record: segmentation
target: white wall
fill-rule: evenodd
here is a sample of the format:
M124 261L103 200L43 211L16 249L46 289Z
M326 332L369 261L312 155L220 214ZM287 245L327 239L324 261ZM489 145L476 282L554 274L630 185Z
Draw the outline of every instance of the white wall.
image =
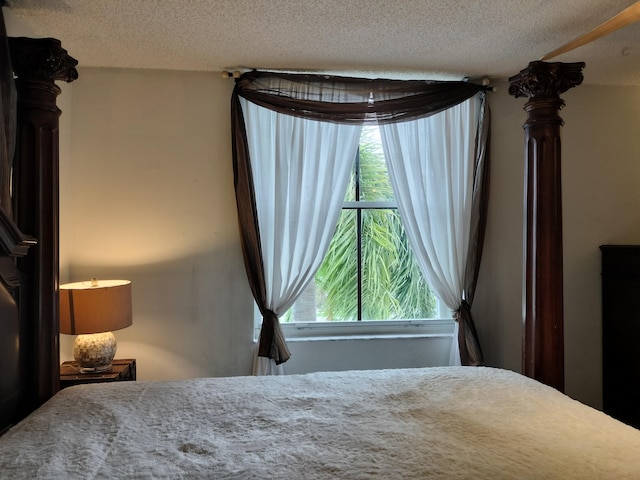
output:
M563 164L564 218L564 276L567 391L590 402L601 401L602 354L601 349L601 259L599 246L605 244L640 244L640 88L613 88L609 87L589 88L580 87L566 96L565 129ZM638 299L629 299L632 305Z
M230 147L229 106L232 82L207 73L80 68L80 77L72 86L71 110L63 113L71 118L69 161L62 178L61 257L68 263L69 281L97 277L126 277L134 281L134 326L117 332L120 357L137 357L140 379L178 378L205 375L233 375L250 373L253 301L246 283L237 232ZM640 243L639 190L640 170L640 88L597 87L584 85L565 93L563 152L566 381L568 394L594 406L601 406L600 259L598 246L605 243ZM506 84L490 96L493 113L490 211L485 250L474 307L480 338L488 364L520 371L521 361L523 130L525 100L509 97ZM293 355L320 359L329 357L349 363L349 348L341 348L334 342L325 347L292 343ZM382 365L398 366L396 354L377 347L369 349ZM71 339L63 335L61 356L71 358ZM407 362L427 363L439 361L414 355ZM357 353L350 364L357 368L363 359ZM293 359L289 371L310 368L294 364Z
M93 69L80 71L80 78L74 83L71 110L71 139L69 177L63 183L69 189L62 193L65 212L61 219L62 252L67 261L70 282L90 278L127 278L133 281L134 325L116 333L119 344L117 356L138 358L139 379L154 379L250 373L253 306L243 267L237 232L230 144L229 101L233 83L210 73L181 73L175 72ZM70 338L63 335L61 357L71 358Z
M288 344L292 357L282 366L285 374L305 373L315 371L338 371L348 369L360 370L367 369L407 368L447 365L449 361L451 342L451 335L434 335L425 337L403 338L391 336L373 339L369 338L359 338L349 339L345 338L305 340L289 339Z
M71 115L66 113L59 118L59 181L60 197L59 212L61 225L66 225L69 221L70 206L71 196L70 182L71 174ZM57 99L58 108L63 112L70 112L72 109L73 87L73 83L57 82L61 92ZM68 280L69 274L68 270L71 251L65 248L61 248L59 253L60 271L60 283L64 283ZM69 230L63 227L59 233L59 241L61 245L68 245L71 239L68 238Z
M103 69L80 69L80 79L65 88L65 98L60 98L60 107L67 107L60 123L72 131L61 136L61 266L63 282L97 278L125 278L133 280L134 326L115 332L119 345L117 356L137 358L139 379L167 379L199 376L249 374L252 360L252 328L253 302L245 277L238 238L231 159L229 106L233 82L208 73ZM392 339L291 342L292 358L285 367L286 373L301 373L322 369L415 367L447 364L451 339L443 335L405 340ZM61 335L61 360L72 359L72 336Z

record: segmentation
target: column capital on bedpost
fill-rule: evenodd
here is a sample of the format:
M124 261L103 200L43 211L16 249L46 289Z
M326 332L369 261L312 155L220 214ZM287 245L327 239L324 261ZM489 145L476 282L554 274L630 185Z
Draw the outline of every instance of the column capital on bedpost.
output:
M52 82L57 80L71 82L78 78L78 73L76 68L78 61L72 57L68 53L61 45L61 41L54 38L43 38L9 37L9 46L11 53L12 67L17 78L26 78Z
M529 101L523 107L529 115L523 126L525 131L525 222L523 247L525 267L523 291L523 374L564 392L563 268L562 231L561 156L560 132L563 123L558 111L564 107L564 102L558 95L582 83L584 62L568 63L534 61L510 80L509 94L515 97L528 97Z
M542 97L557 97L568 90L581 84L583 80L582 71L586 63L582 62L568 63L554 62L550 63L541 61L533 61L524 69L517 74L509 78L509 94L516 98L523 97L528 97L532 100Z

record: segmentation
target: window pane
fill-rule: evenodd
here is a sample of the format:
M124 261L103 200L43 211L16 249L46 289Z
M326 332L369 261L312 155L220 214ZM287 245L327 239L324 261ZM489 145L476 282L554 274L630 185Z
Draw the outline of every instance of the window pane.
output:
M298 299L292 309L281 318L282 322L384 320L404 320L436 318L437 299L426 284L410 249L397 209L386 207L395 203L377 126L364 126L350 184L344 200L350 204L343 209L327 254L314 279ZM366 202L388 202L376 206Z
M397 211L393 209L363 209L360 214L362 238L361 257L362 264L360 278L358 283L357 224L358 210L343 210L333 239L328 252L316 276L316 282L309 285L296 302L293 309L282 318L282 322L384 320L435 318L437 301L421 274L410 249ZM361 288L361 318L358 317L358 286L360 282Z
M357 210L343 210L340 217L337 228L324 261L316 274L317 320L336 321L349 321L358 319L358 310L357 279L358 275L357 260Z
M389 177L382 147L378 126L364 126L361 133L358 157L354 163L353 171L345 197L345 202L360 201L390 201L395 199Z
M393 200L394 196L389 177L382 147L379 130L377 126L365 126L362 131L359 149L359 156L356 166L359 166L359 201L386 201Z
M362 320L382 320L434 318L436 309L436 299L425 282L408 245L406 235L397 210L383 209L378 210L363 210L362 215Z

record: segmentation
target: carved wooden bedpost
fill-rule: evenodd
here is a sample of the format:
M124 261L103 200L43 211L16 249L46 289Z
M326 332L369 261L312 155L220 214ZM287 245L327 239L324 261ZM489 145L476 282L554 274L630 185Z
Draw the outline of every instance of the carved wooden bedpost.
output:
M528 96L529 100L524 107L529 116L524 124L525 136L525 209L526 223L524 235L525 264L523 310L525 326L523 344L523 368L524 374L564 392L563 280L562 219L561 170L561 148L560 133L563 122L558 113L565 103L558 95L582 83L584 63L548 63L536 61L510 79L509 93L516 97Z
M38 243L19 263L20 270L26 274L21 297L21 313L29 318L21 323L31 332L21 332L20 350L23 372L37 372L25 379L26 398L33 401L22 406L28 413L59 390L59 314L58 310L59 256L59 117L61 113L56 104L56 98L61 90L55 83L56 79L71 82L77 78L76 60L69 56L57 39L8 38L18 97L17 110L17 132L13 179L13 214L17 225L21 231L36 238Z

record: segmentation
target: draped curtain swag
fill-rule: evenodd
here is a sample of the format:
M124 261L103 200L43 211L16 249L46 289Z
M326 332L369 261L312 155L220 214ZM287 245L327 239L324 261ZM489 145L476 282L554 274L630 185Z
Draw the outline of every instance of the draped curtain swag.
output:
M464 294L458 305L456 320L462 323L459 328L459 342L463 364L479 364L482 360L470 311L470 307L479 263L485 222L486 202L486 189L475 189L486 184L488 161L477 162L478 157L487 158L488 130L488 112L484 92L487 87L467 82L410 81L356 78L306 74L291 74L251 71L236 79L231 105L234 180L241 242L249 284L263 319L257 355L271 359L277 364L285 363L290 355L276 313L268 307L267 291L258 217L249 142L241 99L278 113L317 121L351 125L361 125L367 123L387 124L423 118L436 114L479 94L482 100L482 121L475 140L474 206L467 259Z

